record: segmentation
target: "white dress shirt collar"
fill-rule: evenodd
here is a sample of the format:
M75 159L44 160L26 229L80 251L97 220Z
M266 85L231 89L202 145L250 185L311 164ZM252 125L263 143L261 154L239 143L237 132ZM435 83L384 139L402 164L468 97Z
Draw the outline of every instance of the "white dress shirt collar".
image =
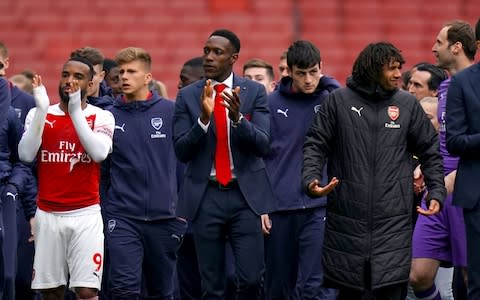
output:
M232 89L233 87L233 72L231 72L229 76L222 82L219 82L215 80L211 79L212 85L215 86L217 84L221 83L225 84L228 88Z

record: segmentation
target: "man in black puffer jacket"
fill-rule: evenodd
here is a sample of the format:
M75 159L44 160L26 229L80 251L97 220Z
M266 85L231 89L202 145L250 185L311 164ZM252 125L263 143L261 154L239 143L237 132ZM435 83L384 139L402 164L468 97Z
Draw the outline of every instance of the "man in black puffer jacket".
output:
M401 75L400 70L404 60L399 50L389 43L382 42L368 45L360 54L354 63L352 75L347 81L347 87L336 90L324 101L307 134L304 147L303 186L312 197L328 194L326 225L323 254L326 282L340 289L339 299L361 299L365 293L373 294L377 299L405 299L411 261L411 249L413 190L412 155L418 156L429 192L427 198L427 209L417 208L418 213L429 215L439 212L446 193L443 180L442 161L438 148L437 134L415 97L397 89ZM324 187L320 185L323 166L327 158L329 183Z

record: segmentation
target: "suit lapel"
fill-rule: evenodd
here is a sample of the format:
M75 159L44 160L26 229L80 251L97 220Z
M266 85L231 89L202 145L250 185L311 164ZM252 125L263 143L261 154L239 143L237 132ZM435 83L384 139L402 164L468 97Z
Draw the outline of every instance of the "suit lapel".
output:
M246 92L245 81L245 79L234 74L233 82L233 86L232 89L233 89L238 86L240 87L240 92L239 96Z
M245 82L246 82L246 79L242 77L238 76L234 74L233 85L232 89L233 89L238 86L240 87L239 97L241 102L240 105L240 112L242 112L242 107L244 106L245 102L248 98L247 96L248 92Z

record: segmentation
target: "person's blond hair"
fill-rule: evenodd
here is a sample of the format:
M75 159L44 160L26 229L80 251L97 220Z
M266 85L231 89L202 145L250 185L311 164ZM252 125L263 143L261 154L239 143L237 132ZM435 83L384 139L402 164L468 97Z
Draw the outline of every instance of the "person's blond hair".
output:
M151 67L151 57L149 53L145 50L141 48L135 47L128 47L121 50L116 54L115 59L115 60L119 66L120 65L134 61L138 60L144 63L148 71L150 71Z

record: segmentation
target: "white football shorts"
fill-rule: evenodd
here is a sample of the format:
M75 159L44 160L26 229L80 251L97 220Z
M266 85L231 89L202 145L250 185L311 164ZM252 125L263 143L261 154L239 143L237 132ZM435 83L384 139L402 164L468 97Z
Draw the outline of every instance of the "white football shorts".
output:
M68 212L47 212L37 209L35 216L34 236L35 240L35 254L32 281L32 289L50 289L67 284L69 279L69 288L82 287L100 289L103 271L104 245L103 222L99 204Z

